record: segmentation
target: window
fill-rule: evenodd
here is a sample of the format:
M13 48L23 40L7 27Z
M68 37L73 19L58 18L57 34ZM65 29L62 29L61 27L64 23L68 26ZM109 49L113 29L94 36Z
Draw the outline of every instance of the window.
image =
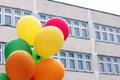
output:
M120 44L120 30L119 29L115 29L115 33L116 43Z
M65 51L60 51L59 55L60 53L60 60L64 66L65 68L66 70L68 65L66 64L68 63L67 60L67 56Z
M95 30L96 41L97 40L107 42L120 44L120 29L113 27L115 28L108 26L106 26L98 24L94 24Z
M44 24L47 20L48 19L46 15L41 14L40 16L40 20L42 24L43 26Z
M70 31L69 35L71 36L73 34L72 31L72 23L70 19L65 19L69 26Z
M76 69L75 60L75 56L73 52L69 52L68 56L69 55L68 59L69 57L69 69L71 70L75 70Z
M11 23L12 19L12 10L8 8L5 8L5 25L10 26L11 26L11 25L12 21Z
M120 74L120 69L119 66L120 68L119 58L113 57L102 56L98 56L99 63L99 67L100 73L114 74Z
M108 28L109 40L110 42L114 42L114 33L112 28Z
M107 30L105 26L102 26L101 29L102 33L102 37L103 41L107 41Z
M2 63L2 43L0 43L0 63Z
M84 71L84 62L83 64L84 60L83 62L84 58L83 60L83 54L79 53L77 55L77 70L80 71Z
M2 15L1 17L2 13L2 10L0 6L0 25L2 22L1 23L2 19Z
M76 20L67 18L64 18L68 24L70 30L69 35L69 36L80 37L86 39L87 38L88 39L89 38L88 27L88 23L83 21ZM46 21L52 17L56 17L54 16L53 16L46 14L40 13L39 15L39 19L42 24L43 25Z
M14 27L12 26L16 26L17 23L20 18L25 15L31 15L32 13L32 12L19 9L10 8L8 7L0 6L0 25L10 26Z
M95 29L96 39L99 40L101 39L100 32L100 27L97 25L95 25Z
M83 39L84 38L88 38L88 32L87 23L85 22L81 22L82 34Z
M18 21L22 16L22 12L19 10L15 10L14 13L14 25L15 27Z
M85 54L85 60L86 70L88 71L92 71L91 64L91 55L89 55Z
M74 36L75 36L79 37L80 35L80 26L78 21L74 21L73 23L74 31Z

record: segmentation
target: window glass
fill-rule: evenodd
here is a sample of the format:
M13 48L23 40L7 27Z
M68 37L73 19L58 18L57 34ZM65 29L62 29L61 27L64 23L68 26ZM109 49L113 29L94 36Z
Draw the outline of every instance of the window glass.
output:
M11 16L5 15L5 25L11 26Z
M113 42L114 42L114 35L113 34L109 34L110 41Z
M80 59L82 59L82 57L83 59L82 54L77 54L77 58Z
M65 68L67 68L67 63L66 59L62 58L61 57L61 61Z
M99 31L95 31L96 35L96 39L99 40L100 40L100 32Z
M21 11L19 11L15 10L15 15L17 15L21 16Z
M24 15L31 15L31 12L24 12Z
M83 70L83 61L82 60L78 60L78 70Z
M109 63L106 64L107 68L107 72L111 73L112 71L112 65Z
M99 63L100 72L105 72L105 68L104 63Z
M82 29L82 37L87 37L87 29Z
M60 52L60 56L65 57L66 56L65 52Z
M86 69L90 71L91 71L91 62L90 61L86 61Z
M71 69L75 69L75 60L71 59L69 60L70 68Z
M119 68L118 64L114 64L114 73L118 73L117 74L119 73Z
M70 58L74 58L74 53L71 53L70 51L69 56Z
M91 59L90 55L85 55L85 59L90 60Z
M103 38L103 40L107 40L107 33L106 32L102 32Z
M5 13L11 14L11 9L5 9Z
M75 27L74 30L75 30L75 34L76 36L80 36L80 33L79 28Z

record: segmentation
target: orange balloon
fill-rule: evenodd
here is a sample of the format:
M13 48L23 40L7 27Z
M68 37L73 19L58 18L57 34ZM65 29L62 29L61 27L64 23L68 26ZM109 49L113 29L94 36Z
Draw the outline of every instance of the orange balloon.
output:
M64 71L64 66L62 65L63 64L58 61L58 60L51 58L48 58L44 59L36 64L35 67L35 71L33 75L32 80L62 80L62 79L64 75L65 69Z
M32 57L28 52L22 50L19 50L15 51L9 55L8 59L6 61L6 66L5 64L6 68L6 72L10 79L11 80L30 80L34 72L35 66L34 61Z

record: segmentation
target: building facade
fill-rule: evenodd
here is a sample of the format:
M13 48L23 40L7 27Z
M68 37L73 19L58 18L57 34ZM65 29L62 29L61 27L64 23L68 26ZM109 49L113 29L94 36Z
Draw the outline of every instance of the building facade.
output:
M1 72L5 72L5 68L4 63L5 65L4 52L5 44L10 40L17 37L16 32L16 24L17 22L22 16L27 15L32 15L38 18L41 22L44 25L45 21L52 17L61 17L65 19L69 25L70 29L70 33L68 39L65 41L63 46L60 52L56 55L54 57L62 62L66 70L65 75L63 80L89 80L87 79L94 80L119 80L120 78L120 15L117 15L105 12L95 10L87 8L77 6L59 2L51 0L1 0L0 3L0 70Z

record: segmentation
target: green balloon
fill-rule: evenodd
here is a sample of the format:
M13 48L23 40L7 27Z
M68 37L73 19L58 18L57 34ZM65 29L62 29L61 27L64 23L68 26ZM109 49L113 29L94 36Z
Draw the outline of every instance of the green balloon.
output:
M35 63L36 63L46 58L50 58L52 56L43 56L45 57L41 56L38 56L35 50L33 48L32 52L32 56L33 58Z
M0 73L0 80L10 80L7 75L6 73Z
M7 44L4 51L5 57L6 60L10 54L14 51L19 50L23 50L31 54L32 56L32 51L29 44L25 41L19 38L15 39L14 39L7 43Z

